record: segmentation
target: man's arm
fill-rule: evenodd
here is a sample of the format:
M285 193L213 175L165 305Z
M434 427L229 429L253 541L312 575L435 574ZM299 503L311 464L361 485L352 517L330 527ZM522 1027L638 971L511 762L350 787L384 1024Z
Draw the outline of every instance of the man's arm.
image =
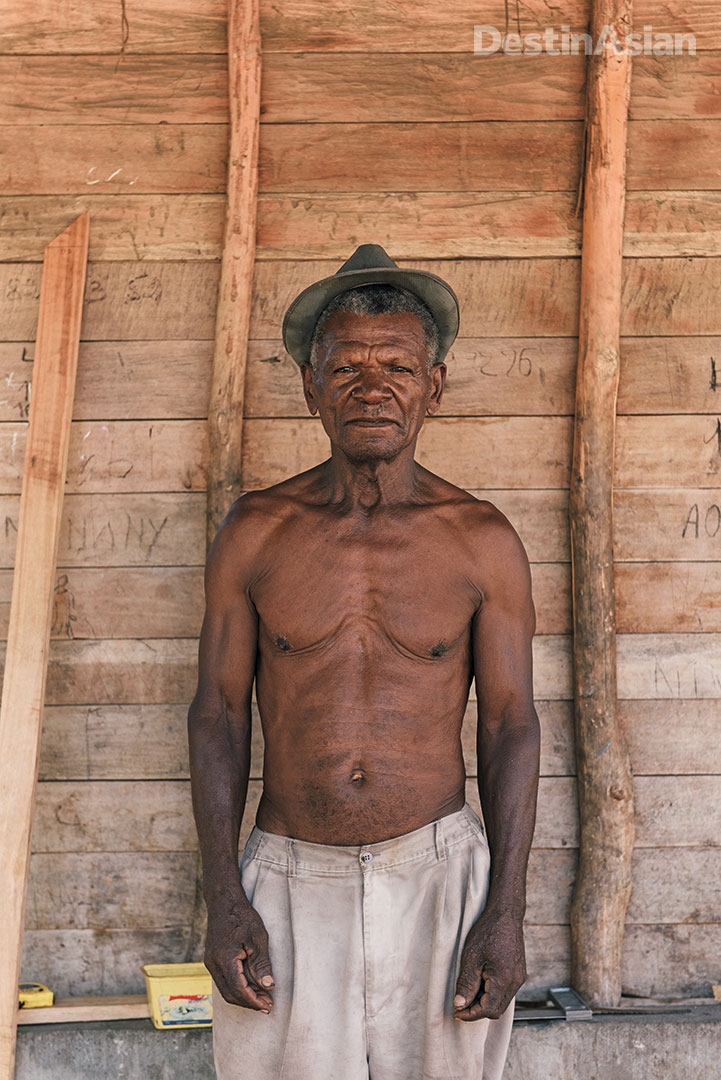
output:
M261 980L272 979L267 934L261 918L249 902L242 887L238 865L239 830L245 806L250 764L251 720L251 698L257 651L257 616L248 593L253 546L256 542L248 520L251 516L241 498L231 509L209 549L205 575L206 608L200 636L197 691L187 713L192 800L203 866L203 886L208 915L205 961L224 998L231 1003L268 1012L273 1004L269 993L261 988Z
M526 978L522 923L525 914L527 864L535 822L539 767L539 723L533 700L532 643L536 622L527 554L514 528L498 510L496 519L485 524L487 532L483 542L483 600L473 622L472 641L478 708L477 749L479 791L491 857L491 877L486 907L470 931L465 944L457 983L456 1016L463 1020L500 1017Z

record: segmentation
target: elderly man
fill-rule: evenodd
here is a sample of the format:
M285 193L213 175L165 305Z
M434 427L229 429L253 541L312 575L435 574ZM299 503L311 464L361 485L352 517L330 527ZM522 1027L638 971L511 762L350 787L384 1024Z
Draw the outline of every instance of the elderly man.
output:
M532 641L536 621L527 556L514 527L492 503L474 498L418 464L413 455L425 415L439 411L447 369L443 361L458 330L458 304L452 289L433 273L399 268L379 245L362 245L337 273L305 289L289 308L283 326L285 346L301 368L305 401L330 437L331 455L319 465L265 490L249 492L233 504L211 547L206 568L206 609L200 641L198 688L188 714L192 788L208 914L206 962L213 977L214 1053L218 1080L496 1080L501 1076L510 1036L514 996L525 977L523 933L527 860L534 826L540 733L532 693ZM265 744L263 791L253 829L238 862L238 840L248 784L254 678ZM476 677L478 784L485 826L466 801L461 732L471 681Z

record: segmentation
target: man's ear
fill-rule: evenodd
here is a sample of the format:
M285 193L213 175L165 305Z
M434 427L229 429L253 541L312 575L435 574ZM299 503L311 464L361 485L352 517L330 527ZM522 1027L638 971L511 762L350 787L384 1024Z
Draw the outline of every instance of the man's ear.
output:
M426 412L430 415L437 413L441 404L447 372L447 366L443 362L432 367L429 374L432 384L432 390L429 401L426 408Z
M305 363L301 365L301 373L304 395L309 412L314 416L318 411L318 406L315 398L313 372L309 364Z

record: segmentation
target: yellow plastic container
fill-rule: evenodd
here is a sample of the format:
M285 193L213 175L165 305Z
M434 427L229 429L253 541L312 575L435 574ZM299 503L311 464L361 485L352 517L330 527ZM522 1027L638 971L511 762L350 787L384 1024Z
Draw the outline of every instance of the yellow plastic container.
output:
M210 974L204 963L172 964L148 964L141 967L145 977L152 1022L157 1029L206 1026L212 1025L212 983Z
M20 983L19 988L19 1004L21 1008L32 1008L53 1006L54 992L42 983Z

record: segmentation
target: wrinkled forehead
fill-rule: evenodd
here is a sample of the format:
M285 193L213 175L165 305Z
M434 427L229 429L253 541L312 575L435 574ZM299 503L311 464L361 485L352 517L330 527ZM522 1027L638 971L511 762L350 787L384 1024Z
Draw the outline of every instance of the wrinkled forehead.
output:
M320 340L320 351L327 353L367 350L369 346L380 348L388 347L401 350L413 356L425 356L427 351L426 334L422 323L418 316L411 312L405 312L372 315L338 311L332 313L328 319Z

